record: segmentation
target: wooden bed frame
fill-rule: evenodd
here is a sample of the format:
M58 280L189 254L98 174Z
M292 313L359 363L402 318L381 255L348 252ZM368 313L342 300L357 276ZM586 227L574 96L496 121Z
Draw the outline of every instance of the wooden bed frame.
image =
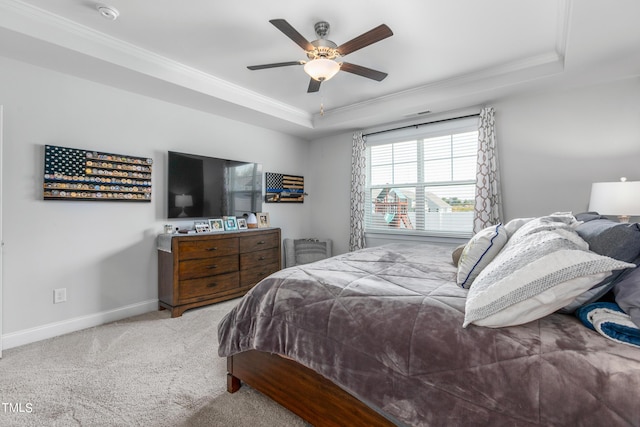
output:
M292 360L274 354L251 350L231 356L227 358L227 391L233 393L239 390L242 382L261 392L314 426L395 426L395 424L320 374Z

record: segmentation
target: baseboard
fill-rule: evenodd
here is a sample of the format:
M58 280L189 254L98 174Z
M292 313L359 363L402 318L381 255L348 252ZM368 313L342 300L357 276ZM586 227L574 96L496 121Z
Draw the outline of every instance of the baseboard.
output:
M2 349L4 350L35 342L92 327L153 311L158 309L158 300L149 300L115 309L44 325L37 327L6 334L2 335Z

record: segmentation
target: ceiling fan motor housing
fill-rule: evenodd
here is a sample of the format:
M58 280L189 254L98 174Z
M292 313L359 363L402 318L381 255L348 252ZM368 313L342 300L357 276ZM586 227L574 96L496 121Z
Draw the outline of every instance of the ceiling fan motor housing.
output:
M317 22L314 26L314 29L317 36L322 39L326 38L328 36L330 29L330 25L328 22L324 21L319 21L321 22Z
M306 52L307 56L310 60L322 58L327 59L334 59L339 56L340 56L336 49L337 48L337 44L330 40L326 39L330 29L330 24L324 20L316 23L314 27L316 34L319 38L309 43L316 49Z
M337 46L334 42L324 39L319 39L311 42L315 49L311 51L306 52L307 56L310 60L321 58L330 59L334 59L340 55L336 50Z

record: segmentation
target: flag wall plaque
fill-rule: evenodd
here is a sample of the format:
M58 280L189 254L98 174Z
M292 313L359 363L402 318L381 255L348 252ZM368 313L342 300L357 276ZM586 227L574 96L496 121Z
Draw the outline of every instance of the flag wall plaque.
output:
M271 203L281 202L298 203L303 203L305 194L304 189L304 177L292 175L266 172L265 176L266 188L266 192L265 201Z
M51 200L132 201L151 202L151 195L152 159L127 155L123 155L56 146L45 145L44 166L44 200Z

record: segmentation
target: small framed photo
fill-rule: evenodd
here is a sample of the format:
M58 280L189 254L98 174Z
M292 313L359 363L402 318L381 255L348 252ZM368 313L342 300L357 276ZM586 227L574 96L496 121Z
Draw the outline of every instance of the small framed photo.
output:
M262 212L257 214L258 226L258 228L265 228L270 227L270 222L269 213L267 212Z
M236 217L230 216L224 216L223 219L224 225L224 229L228 231L232 230L236 230L238 229Z
M247 222L245 218L237 218L237 225L239 230L244 230L248 229L248 227Z
M210 219L208 220L210 229L210 231L217 232L226 230L225 229L223 219L218 218L220 219Z
M195 223L194 221L194 226L196 233L203 233L208 232L210 231L210 227L208 222L206 221L196 221Z

